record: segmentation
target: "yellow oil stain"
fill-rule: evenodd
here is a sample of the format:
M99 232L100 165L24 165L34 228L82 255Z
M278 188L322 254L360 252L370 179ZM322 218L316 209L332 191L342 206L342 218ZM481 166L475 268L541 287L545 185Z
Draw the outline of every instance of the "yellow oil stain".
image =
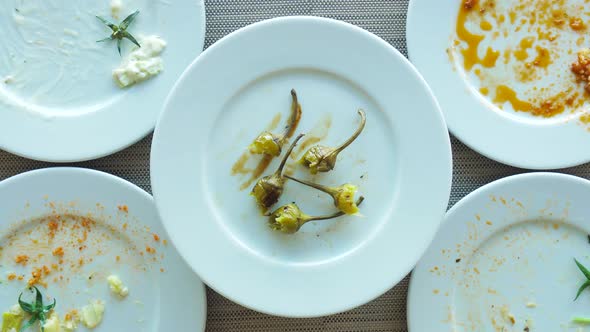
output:
M491 31L493 28L492 24L488 21L482 20L480 23L480 28L484 31Z
M538 46L536 46L537 55L535 59L533 60L533 64L538 67L545 68L546 68L551 64L553 63L551 57L549 50L545 48Z
M457 37L462 41L466 43L467 47L461 50L461 54L463 55L464 67L469 72L476 64L480 64L485 67L489 68L494 66L501 52L493 50L490 46L486 51L484 58L480 59L478 52L479 46L485 37L483 35L479 35L472 33L467 29L466 24L469 15L473 9L467 9L463 6L460 7L456 28Z
M514 56L517 60L522 61L526 60L528 57L528 49L532 48L533 44L534 46L535 38L533 37L526 37L521 40L518 47L514 52Z
M498 104L503 104L507 102L511 104L513 109L516 111L526 112L530 112L533 108L532 104L526 101L519 99L515 91L509 87L505 85L499 85L496 89L496 95L493 101Z

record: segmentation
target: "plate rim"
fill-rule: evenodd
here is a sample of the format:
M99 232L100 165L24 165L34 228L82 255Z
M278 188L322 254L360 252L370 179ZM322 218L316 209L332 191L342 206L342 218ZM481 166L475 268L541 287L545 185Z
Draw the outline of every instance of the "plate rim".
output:
M68 166L58 166L35 169L31 170L14 175L0 181L0 190L6 190L5 187L18 186L21 181L31 181L31 178L40 177L50 177L54 175L69 174L75 174L78 176L94 178L99 181L103 181L110 186L122 186L128 188L143 200L154 206L155 217L159 220L163 230L166 232L166 228L164 227L156 208L153 196L137 185L127 180L106 172L88 168ZM205 284L195 275L196 280L200 282L199 288L200 288L202 295L197 302L202 303L203 311L200 313L203 318L198 330L204 332L206 327L208 310L207 301L207 294ZM192 270L188 264L179 253L171 240L169 244L177 253L179 259L186 264L190 272Z
M502 188L506 186L513 186L515 183L529 181L560 181L564 182L568 181L574 185L584 186L590 189L590 180L574 175L550 171L545 171L541 172L532 172L517 174L505 177L486 184L471 192L460 200L449 209L444 218L439 229L446 227L456 212L462 210L466 204L470 204L472 200L477 199L480 195L484 195L497 188ZM409 332L419 332L414 327L414 322L418 320L418 317L422 318L418 313L414 314L418 307L418 300L415 289L418 288L415 274L413 273L410 278L408 288L406 308L406 319ZM529 218L532 219L539 216L535 214ZM416 266L421 265L420 260ZM514 223L512 219L509 224Z
M444 207L441 211L441 219L445 212L450 195L452 179L452 152L449 135L444 118L434 95L420 74L408 60L393 46L381 38L362 28L343 21L320 17L303 15L299 16L279 17L261 21L241 28L222 38L202 53L186 70L170 92L166 100L164 110L159 117L154 134L154 142L158 142L161 135L161 123L167 115L167 109L176 92L190 74L193 68L197 66L221 45L228 43L255 29L262 28L276 24L296 24L309 21L320 24L333 24L362 35L369 40L385 48L395 56L402 66L406 67L412 71L413 79L424 88L425 94L429 96L433 105L433 115L444 130L447 160L442 164L446 164L449 171L446 181L446 198ZM303 318L320 317L340 313L352 309L369 302L380 296L403 279L413 268L413 263L403 270L407 272L397 278L382 289L376 290L369 296L365 296L359 301L355 301L355 305L334 306L328 310L315 313L299 311L295 313L258 307L240 300L217 287L214 283L202 277L203 282L218 293L239 304L250 309L267 314L284 317ZM160 197L160 185L156 175L160 167L156 166L157 162L155 156L159 155L157 143L152 145L150 164L152 169L151 176L152 188L158 210L166 228L171 221L166 222ZM189 263L191 267L199 275L200 269ZM179 250L182 255L188 263L187 254ZM429 241L425 241L423 250L427 248ZM417 252L416 260L422 255ZM433 239L435 231L430 235Z
M27 144L24 145L13 137L10 137L0 132L0 149L14 155L32 160L46 162L61 163L82 162L102 158L121 151L137 143L150 134L154 129L158 118L161 112L163 104L158 107L151 120L138 121L132 120L131 122L141 122L134 130L128 130L127 124L115 135L113 129L105 128L105 132L113 137L119 137L120 139L111 140L109 144L100 144L100 147L90 143L102 140L102 136L97 135L86 142L83 148L72 149L72 146L54 147L61 144L53 144L54 148L46 150L47 145L42 148L35 145ZM198 19L200 23L197 30L192 32L197 37L194 41L197 52L194 57L198 57L202 53L205 44L206 30L206 17L205 0L197 0L193 3L192 1L186 2L197 8L197 12L194 13L194 17ZM39 117L33 121L45 122L46 119L61 118L67 119L87 117L97 112L91 112L73 116L65 115L66 116L28 115L24 117ZM56 134L45 128L45 134L52 136ZM60 139L61 143L71 140L64 136ZM170 87L174 86L175 83L178 79L179 75L173 81ZM112 124L117 119L113 118L108 121ZM6 106L0 106L0 111ZM194 60L189 59L189 63ZM37 133L38 137L42 133ZM68 127L72 126L71 122Z

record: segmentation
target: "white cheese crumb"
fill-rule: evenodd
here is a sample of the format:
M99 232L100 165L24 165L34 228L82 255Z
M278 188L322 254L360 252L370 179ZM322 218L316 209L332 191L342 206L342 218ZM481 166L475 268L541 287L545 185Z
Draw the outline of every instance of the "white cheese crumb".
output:
M77 314L68 314L70 315L66 315L60 326L65 332L72 332L77 329L78 325L79 317Z
M24 315L24 312L20 306L21 305L15 304L9 309L9 313L19 316Z
M122 281L119 277L115 275L112 275L106 278L109 285L111 292L123 298L127 296L129 292L128 287L125 286Z
M45 332L59 332L60 330L59 317L54 313L51 314L51 315L42 326Z
M526 305L527 308L536 308L537 306L538 305L534 302L527 302Z
M146 80L160 73L163 69L163 62L160 56L166 46L166 42L161 38L157 36L150 36L141 39L139 42L141 47L136 49L128 55L117 69L113 70L113 78L119 87L123 88Z
M70 29L66 28L65 27L63 31L65 35L69 35L70 36L75 37L79 36L79 33L77 31Z
M111 0L110 5L112 18L119 19L119 16L122 9L123 3L122 5L122 0Z
M103 301L94 301L86 306L82 308L80 320L87 328L92 329L99 325L102 320L105 308Z

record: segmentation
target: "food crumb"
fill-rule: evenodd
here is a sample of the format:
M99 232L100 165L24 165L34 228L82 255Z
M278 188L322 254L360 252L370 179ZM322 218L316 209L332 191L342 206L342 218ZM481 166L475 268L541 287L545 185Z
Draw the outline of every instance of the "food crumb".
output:
M516 321L516 320L513 314L510 313L507 306L503 306L500 311L505 321L509 322L513 325L515 325Z
M153 235L154 241L158 242L160 241L160 237L156 234L154 233Z
M459 258L454 261L457 263L459 263L461 260L461 258Z
M118 208L118 210L122 212L127 213L129 212L128 207L127 205L119 205Z
M15 257L15 262L16 264L20 264L24 266L26 266L30 258L26 255L19 255Z
M54 255L52 256L58 256L63 257L64 255L64 251L63 247L57 247L57 248L53 250L52 254Z
M536 308L537 306L538 305L534 302L527 302L526 305L527 308Z
M466 10L470 10L476 5L477 1L478 0L465 0L463 4L463 5Z
M16 279L17 277L18 276L14 273L10 273L9 275L8 273L7 279L10 281L12 281Z
M571 71L575 74L578 81L586 83L585 86L585 90L590 93L590 49L586 48L582 48L578 53L577 57L577 61L573 63L571 67Z

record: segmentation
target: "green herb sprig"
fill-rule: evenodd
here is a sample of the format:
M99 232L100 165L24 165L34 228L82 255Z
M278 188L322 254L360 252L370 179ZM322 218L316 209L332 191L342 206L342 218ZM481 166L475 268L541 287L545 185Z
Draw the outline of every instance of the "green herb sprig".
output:
M590 271L585 267L576 259L574 257L574 260L579 269L582 273L587 279L580 287L574 300L574 301L577 300L580 295L584 290L590 286Z
M141 47L140 43L126 30L129 26L134 20L139 13L138 10L128 16L118 25L113 24L104 18L100 16L96 16L98 19L112 30L112 34L108 37L97 41L98 42L104 42L112 40L117 40L117 46L120 56L121 54L121 46L123 38L125 38L129 40L139 47Z
M32 326L35 322L40 321L41 331L44 332L44 328L43 325L45 324L47 317L46 315L55 308L56 300L54 299L52 304L45 306L43 303L43 297L40 291L34 286L28 289L32 290L34 289L36 293L35 297L35 301L32 303L27 303L21 300L23 294L21 293L18 299L18 302L23 311L31 315L31 319L20 328L19 332L23 332L28 328Z

